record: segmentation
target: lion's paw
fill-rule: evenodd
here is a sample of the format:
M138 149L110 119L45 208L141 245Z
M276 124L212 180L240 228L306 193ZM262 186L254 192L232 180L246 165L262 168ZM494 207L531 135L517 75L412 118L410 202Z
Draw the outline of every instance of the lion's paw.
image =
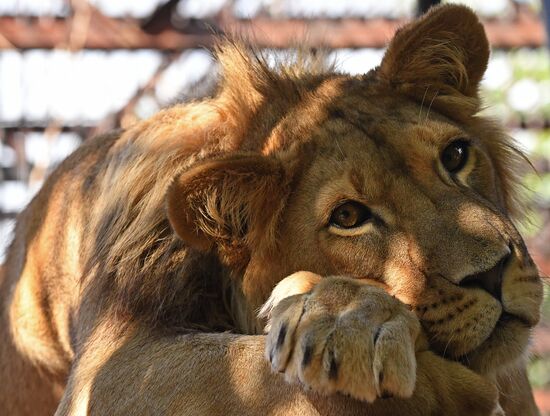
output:
M310 293L294 295L281 300L272 310L266 345L266 354L274 371L283 372L287 381L301 383L307 388L327 394L338 392L371 402L380 397L410 397L415 387L416 375L415 342L419 332L419 322L406 306L380 289L349 278L332 277L322 279Z

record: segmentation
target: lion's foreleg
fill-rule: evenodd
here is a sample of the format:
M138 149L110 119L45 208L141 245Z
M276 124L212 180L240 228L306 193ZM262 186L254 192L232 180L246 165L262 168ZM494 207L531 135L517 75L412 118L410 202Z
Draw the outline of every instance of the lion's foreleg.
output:
M272 373L264 357L265 337L224 334L191 334L172 337L156 337L136 332L123 340L106 344L104 340L95 345L92 341L75 364L64 396L56 416L89 414L106 415L149 415L153 414L186 415L365 415L373 416L402 414L415 415L437 414L454 415L488 415L496 399L496 391L489 383L461 365L444 360L427 351L418 356L418 374L416 388L411 399L379 399L370 405L341 395L323 396L307 392L300 386L287 384L281 375Z

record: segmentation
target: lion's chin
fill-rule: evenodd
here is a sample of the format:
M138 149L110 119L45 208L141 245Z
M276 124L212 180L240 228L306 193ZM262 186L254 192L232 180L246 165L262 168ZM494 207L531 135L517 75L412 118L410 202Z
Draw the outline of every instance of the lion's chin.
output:
M520 317L503 312L489 337L482 343L469 352L458 358L459 361L475 371L485 374L493 372L497 369L508 365L523 357L526 353L532 326Z

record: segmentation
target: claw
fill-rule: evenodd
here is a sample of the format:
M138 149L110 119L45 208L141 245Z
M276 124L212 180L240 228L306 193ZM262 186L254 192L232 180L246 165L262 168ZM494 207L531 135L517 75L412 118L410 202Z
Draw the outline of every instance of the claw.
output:
M332 380L336 380L338 376L338 365L334 356L334 352L331 352L330 355L331 361L330 359L330 364L328 377Z
M278 336L276 346L279 350L283 344L286 336L287 330L287 326L286 324L282 324Z
M376 331L374 335L373 342L373 344L376 344L378 338L380 334L382 327L383 326L379 326Z
M313 346L311 345L307 345L304 350L302 362L302 368L304 368L310 364L312 357L313 350Z

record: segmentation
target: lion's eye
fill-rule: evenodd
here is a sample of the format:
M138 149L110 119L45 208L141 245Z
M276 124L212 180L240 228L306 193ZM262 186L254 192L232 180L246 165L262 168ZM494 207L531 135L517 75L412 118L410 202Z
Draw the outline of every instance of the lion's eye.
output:
M465 165L468 159L469 147L469 143L464 140L460 139L453 142L446 147L443 151L441 155L441 161L444 167L451 173L455 173L461 170Z
M367 207L360 203L355 201L347 201L335 208L330 218L330 225L333 225L337 227L347 229L357 227L361 225L372 218L372 213Z

